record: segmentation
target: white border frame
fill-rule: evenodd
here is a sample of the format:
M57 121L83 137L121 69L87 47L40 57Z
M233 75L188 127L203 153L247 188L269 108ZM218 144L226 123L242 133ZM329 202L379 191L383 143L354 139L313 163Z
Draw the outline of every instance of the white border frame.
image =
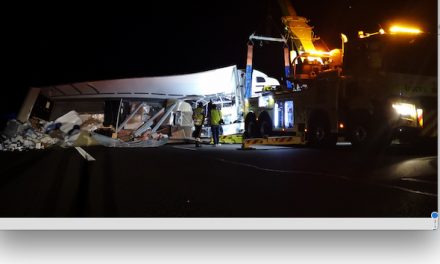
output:
M0 230L436 230L438 225L438 219L428 218L2 218L0 221Z

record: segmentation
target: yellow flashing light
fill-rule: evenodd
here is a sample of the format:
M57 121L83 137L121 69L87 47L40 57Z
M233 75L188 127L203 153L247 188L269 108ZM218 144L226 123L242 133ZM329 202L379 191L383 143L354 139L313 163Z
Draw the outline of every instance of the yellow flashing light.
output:
M405 27L401 26L392 26L390 29L390 33L394 34L399 33L417 34L423 33L420 29L416 28Z

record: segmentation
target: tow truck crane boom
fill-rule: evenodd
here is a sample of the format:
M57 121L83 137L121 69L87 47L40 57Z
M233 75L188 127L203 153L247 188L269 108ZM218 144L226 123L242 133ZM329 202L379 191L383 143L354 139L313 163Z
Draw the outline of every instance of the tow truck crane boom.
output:
M309 20L303 17L297 15L296 11L292 5L289 0L278 0L279 4L283 12L284 16L282 17L282 21L288 31L289 35L288 37L292 40L298 52L312 52L316 50L316 49L313 43L316 39L313 34L312 27L308 25Z

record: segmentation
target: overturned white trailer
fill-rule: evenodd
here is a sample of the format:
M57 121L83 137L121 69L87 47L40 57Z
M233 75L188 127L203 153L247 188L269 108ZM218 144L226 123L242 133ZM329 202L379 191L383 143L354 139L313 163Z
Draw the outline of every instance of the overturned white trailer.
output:
M191 138L192 125L192 108L198 102L202 101L205 105L210 101L222 108L224 115L224 134L230 134L242 132L243 126L242 118L244 73L235 66L221 68L197 73L169 76L133 78L82 82L31 88L16 119L25 123L32 115L48 121L52 121L74 109L78 114L102 114L106 120L114 112L108 111L109 106L117 109L117 121L111 120L118 130L119 125L138 131L136 137L140 135L152 126L166 128L168 136L182 138ZM253 93L261 91L263 87L280 85L278 81L254 69L253 80ZM128 108L121 107L121 102L128 103ZM129 123L127 118L135 119L137 123ZM164 116L160 111L169 112L169 116ZM142 115L142 113L148 117L135 117L135 115Z

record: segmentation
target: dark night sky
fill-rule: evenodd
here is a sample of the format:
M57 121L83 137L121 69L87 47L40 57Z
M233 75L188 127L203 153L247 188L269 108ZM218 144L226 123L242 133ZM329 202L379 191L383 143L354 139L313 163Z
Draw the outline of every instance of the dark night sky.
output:
M6 82L2 88L7 91L9 104L2 103L1 113L13 112L17 111L29 87L92 80L191 73L236 64L240 67L245 67L247 38L253 32L278 36L281 31L280 12L276 0L260 0L258 1L205 1L201 2L181 1L147 2L146 6L104 6L99 8L86 6L66 6L54 7L57 11L41 7L24 11L20 7L6 11L13 15L3 22L3 42L7 45L2 48L3 68L7 68L5 76L11 81ZM385 25L390 19L405 18L420 21L422 28L435 33L437 29L437 0L395 0L391 1L365 0L335 0L331 1L321 0L308 1L291 0L298 14L308 18L316 33L332 48L338 48L340 32L353 33L360 29L370 32L378 30L378 24ZM254 67L276 77L281 77L282 67L282 56L280 48L273 44L268 44L256 50Z

